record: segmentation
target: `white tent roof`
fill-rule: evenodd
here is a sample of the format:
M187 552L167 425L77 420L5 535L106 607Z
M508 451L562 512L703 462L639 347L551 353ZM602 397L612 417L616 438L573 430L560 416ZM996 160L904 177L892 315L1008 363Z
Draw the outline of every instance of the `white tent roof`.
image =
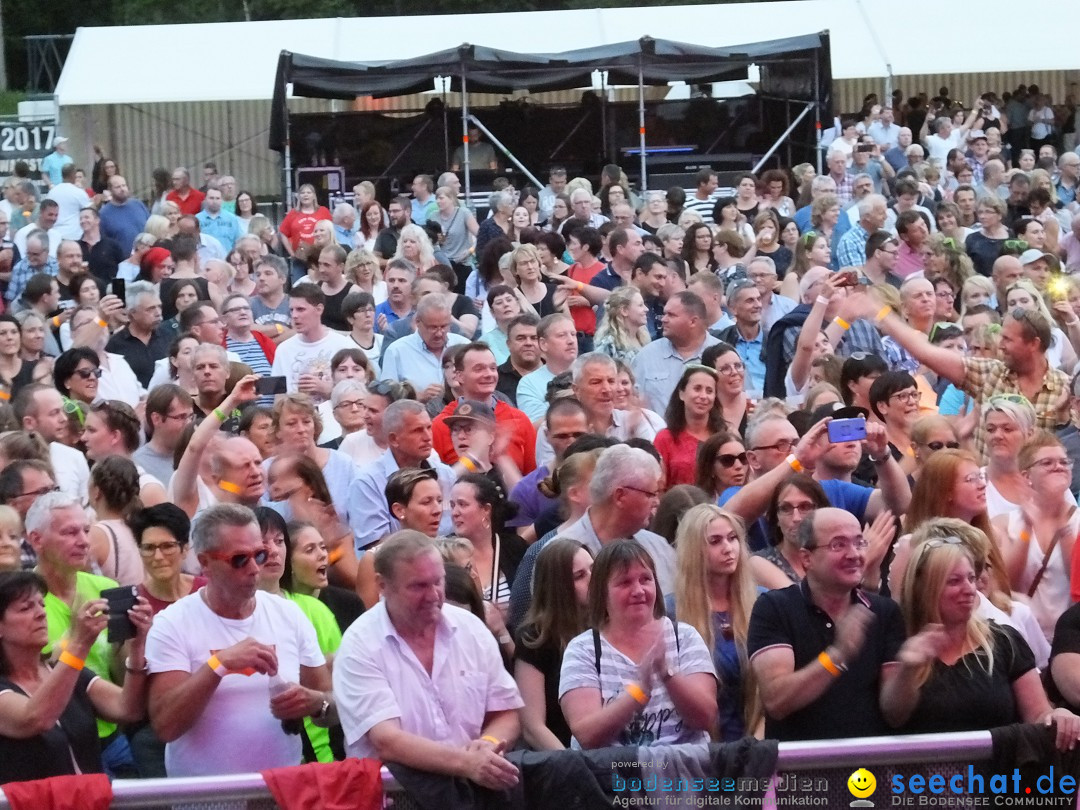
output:
M137 103L271 99L279 52L283 49L342 61L387 61L411 58L469 42L519 52L552 52L635 40L644 35L715 47L828 31L831 35L832 69L834 79L884 77L891 63L893 76L945 73L1076 70L1075 33L1080 27L1080 3L1058 4L1054 25L1040 29L1038 47L1001 47L1001 21L1016 16L1013 0L982 0L975 15L966 0L908 0L900 7L890 0L787 0L770 2L411 17L343 18L179 25L79 28L56 90L59 106ZM914 37L907 25L898 33L897 21L961 19L965 44L928 36ZM100 69L104 58L123 66L122 79L106 77ZM172 47L192 55L179 70L169 55Z

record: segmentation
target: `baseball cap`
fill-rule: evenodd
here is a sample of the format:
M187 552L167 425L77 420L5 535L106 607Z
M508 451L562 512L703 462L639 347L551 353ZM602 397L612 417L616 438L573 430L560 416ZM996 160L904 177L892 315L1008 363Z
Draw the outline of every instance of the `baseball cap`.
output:
M986 140L988 135L982 130L978 129L974 129L969 132L967 136L967 141L970 142L981 139Z
M53 139L53 145L54 147L68 142L69 141L68 137L58 136Z
M454 412L445 418L445 423L450 427L456 422L463 422L469 420L494 424L496 420L494 412L490 405L475 401L465 400L459 402Z
M1046 260L1050 265L1052 270L1060 267L1060 262L1057 256L1051 253L1034 248L1030 248L1022 253L1019 258L1021 264L1026 265L1042 259Z

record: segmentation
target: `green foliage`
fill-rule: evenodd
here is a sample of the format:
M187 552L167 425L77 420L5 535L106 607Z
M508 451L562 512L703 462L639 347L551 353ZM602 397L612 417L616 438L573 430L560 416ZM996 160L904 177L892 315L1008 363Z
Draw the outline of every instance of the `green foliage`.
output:
M18 103L27 99L27 94L20 91L0 91L0 116L9 116L17 114L18 110Z

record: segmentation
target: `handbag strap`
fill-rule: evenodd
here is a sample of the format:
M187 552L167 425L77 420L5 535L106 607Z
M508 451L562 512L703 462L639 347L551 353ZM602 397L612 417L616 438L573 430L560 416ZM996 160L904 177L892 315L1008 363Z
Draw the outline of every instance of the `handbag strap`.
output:
M1067 514L1065 525L1055 531L1049 545L1044 554L1040 568L1035 575L1029 588L1027 594L1029 598L1033 597L1050 563L1051 557L1061 537L1068 529L1073 516L1076 511L1077 506L1072 506ZM1032 532L1033 538L1034 540L1034 532Z

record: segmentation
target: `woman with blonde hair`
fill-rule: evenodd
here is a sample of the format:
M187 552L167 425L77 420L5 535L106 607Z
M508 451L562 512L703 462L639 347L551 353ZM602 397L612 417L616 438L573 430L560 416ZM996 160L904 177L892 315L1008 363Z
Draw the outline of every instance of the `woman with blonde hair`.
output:
M982 305L988 305L996 292L992 279L979 275L973 275L965 279L961 288L961 304L960 317L963 318L969 308Z
M431 268L437 263L434 256L434 249L430 239L424 229L417 225L410 223L402 228L398 241L397 249L393 257L395 259L405 259L416 267L418 275Z
M531 244L522 244L513 249L509 256L507 270L503 273L505 282L513 291L523 310L532 313L541 318L560 312L568 313L565 303L571 288L558 285L544 280L541 271L541 261L535 246Z
M676 537L677 561L675 593L667 596L665 602L668 615L695 628L711 651L718 678L719 741L732 742L754 732L760 718L753 675L747 661L746 642L751 611L758 594L751 571L744 524L739 517L713 504L702 504L692 508L682 517Z
M1046 696L1032 650L1017 630L978 616L979 598L977 587L979 573L974 556L960 537L948 536L924 541L908 562L900 602L908 637L898 655L900 668L883 686L882 707L887 723L908 733L925 733L980 730L1019 722L1055 725L1058 750L1071 750L1080 736L1080 718L1065 709L1054 709Z
M794 257L791 251L780 242L780 222L776 211L772 208L767 208L753 218L753 230L755 234L756 255L771 258L774 264L778 277L783 278L791 265Z
M143 228L143 232L150 234L159 242L169 239L175 234L170 227L169 221L165 216L159 215L151 215L146 221Z
M605 317L596 331L594 349L615 359L630 363L636 355L651 339L647 327L648 310L639 289L633 285L623 285L612 291L605 304Z
M811 202L811 227L832 245L834 231L839 220L840 212L839 198L834 194L822 194Z
M960 444L955 429L949 420L938 414L927 414L916 419L912 426L910 433L915 463L915 468L911 474L912 479L917 479L921 470L933 453L946 449L960 449Z
M364 247L351 251L347 256L345 264L345 277L359 288L363 292L370 294L374 300L376 306L382 303L387 299L388 291L386 283L382 278L382 274L378 260L372 252Z
M1030 482L1031 498L1021 506L997 517L993 521L1001 547L1007 577L1014 592L1027 595L1031 607L1047 640L1052 642L1055 624L1058 618L1070 605L1070 577L1075 541L1080 532L1080 515L1070 493L1073 463L1059 439L1045 430L1036 430L1020 450L1018 457L1019 471Z
M928 242L930 254L926 262L925 274L928 279L945 278L956 292L961 290L968 279L975 276L974 265L964 251L962 243L951 237L936 234L931 236Z
M829 241L825 235L815 230L809 230L800 236L796 244L792 268L793 272L786 273L781 286L780 294L797 301L802 299L799 289L799 281L812 266L830 267L831 259Z

